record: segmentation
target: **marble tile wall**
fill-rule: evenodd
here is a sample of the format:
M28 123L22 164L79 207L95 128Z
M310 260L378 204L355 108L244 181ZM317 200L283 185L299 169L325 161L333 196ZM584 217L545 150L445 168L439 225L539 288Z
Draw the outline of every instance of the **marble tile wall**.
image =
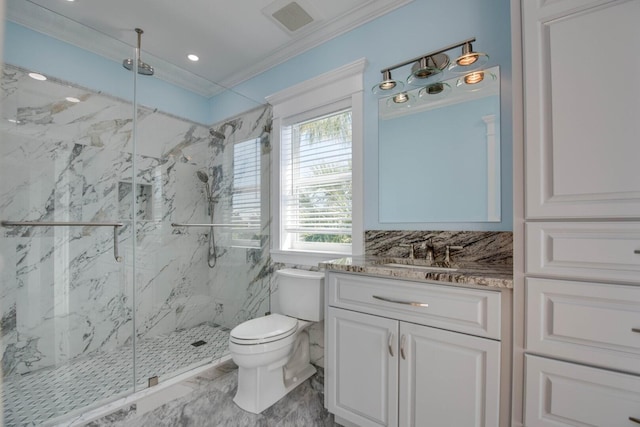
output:
M270 109L265 106L230 120L231 125L215 125L227 138L213 138L208 127L139 106L136 157L132 157L132 104L53 79L42 82L27 77L25 70L7 65L0 81L3 110L0 125L0 219L18 221L123 221L118 233L123 263L114 262L112 227L0 227L0 317L3 376L23 373L64 362L77 356L130 343L133 333L133 314L135 309L138 337L162 334L204 323L216 323L228 327L267 311L269 302L268 213L264 218L256 247L235 247L229 230L216 229L218 260L214 269L207 266L209 228L172 229L171 222L201 223L210 221L204 187L195 172L204 170L216 183L212 190L219 199L215 220L222 223L228 216L233 185L232 144L245 138L257 138L263 150L263 178L268 179L269 139L263 129L270 119ZM135 235L135 269L131 204L135 196L137 204ZM66 96L78 97L80 103L65 101ZM137 185L132 185L134 159Z

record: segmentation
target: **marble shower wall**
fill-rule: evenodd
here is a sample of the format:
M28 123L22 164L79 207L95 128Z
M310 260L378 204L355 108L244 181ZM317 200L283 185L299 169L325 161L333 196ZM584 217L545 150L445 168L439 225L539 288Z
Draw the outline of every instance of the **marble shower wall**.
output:
M209 221L204 186L195 174L199 169L217 177L215 189L222 199L231 197L233 168L230 139L256 134L264 148L264 158L269 157L268 137L260 131L271 116L267 106L233 119L237 127L226 126L226 142L211 137L208 127L141 106L138 111L136 158L132 158L132 105L128 102L52 79L42 82L27 77L24 70L6 65L0 82L3 108L0 124L0 219L16 221L120 221L126 225L119 230L120 252L125 261L116 263L113 254L113 228L104 227L0 227L0 317L3 376L22 373L53 365L95 351L103 351L131 343L135 310L138 337L161 334L203 323L218 323L231 327L236 322L268 310L268 220L263 221L261 244L251 249L228 247L222 231L217 241L220 258L214 270L207 266L209 228L173 229L170 222L204 223ZM135 268L133 258L132 198L137 202ZM226 216L231 204L219 203L217 215ZM136 164L136 184L132 185L133 159ZM68 95L82 100L78 104L64 100ZM135 273L136 289L134 298L133 279Z

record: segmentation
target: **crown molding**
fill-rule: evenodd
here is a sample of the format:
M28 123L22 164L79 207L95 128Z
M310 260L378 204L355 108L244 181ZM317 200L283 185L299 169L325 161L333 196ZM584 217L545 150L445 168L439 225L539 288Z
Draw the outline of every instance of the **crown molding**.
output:
M203 77L181 68L150 54L146 54L143 59L147 63L153 64L157 78L208 98L216 95L319 45L415 0L372 0L348 13L314 28L307 34L297 34L296 37L276 51L269 53L266 58L218 83L213 82ZM134 47L93 29L27 1L7 1L6 18L15 23L117 62L121 62L125 58L131 57Z

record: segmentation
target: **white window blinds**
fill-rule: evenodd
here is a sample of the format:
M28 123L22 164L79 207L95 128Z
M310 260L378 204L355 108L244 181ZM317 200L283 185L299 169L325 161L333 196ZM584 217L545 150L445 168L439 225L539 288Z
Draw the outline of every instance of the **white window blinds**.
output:
M289 238L292 247L296 247L296 242L308 242L338 244L351 244L352 208L352 115L349 108L304 121L299 121L287 126L283 126L281 135L283 175L282 185L283 205L283 227Z
M239 226L233 229L233 240L237 242L242 241L248 244L258 241L261 227L261 172L260 159L261 155L260 144L260 138L234 143L233 162L233 184L231 214L231 223Z

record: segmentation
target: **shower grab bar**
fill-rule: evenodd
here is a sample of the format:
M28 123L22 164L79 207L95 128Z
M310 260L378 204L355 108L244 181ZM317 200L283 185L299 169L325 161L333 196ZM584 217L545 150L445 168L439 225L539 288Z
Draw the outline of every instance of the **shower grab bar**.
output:
M46 227L81 226L90 226L100 227L104 226L109 227L113 227L114 255L116 262L121 262L124 258L119 255L118 240L118 227L124 226L124 223L120 222L67 222L45 221L40 222L38 221L1 221L0 225L4 227L14 227L25 226Z
M171 223L171 226L175 228L180 227L222 227L245 228L252 228L251 224L225 224L219 223L221 224L211 223L212 224L204 223L205 224L197 223Z

